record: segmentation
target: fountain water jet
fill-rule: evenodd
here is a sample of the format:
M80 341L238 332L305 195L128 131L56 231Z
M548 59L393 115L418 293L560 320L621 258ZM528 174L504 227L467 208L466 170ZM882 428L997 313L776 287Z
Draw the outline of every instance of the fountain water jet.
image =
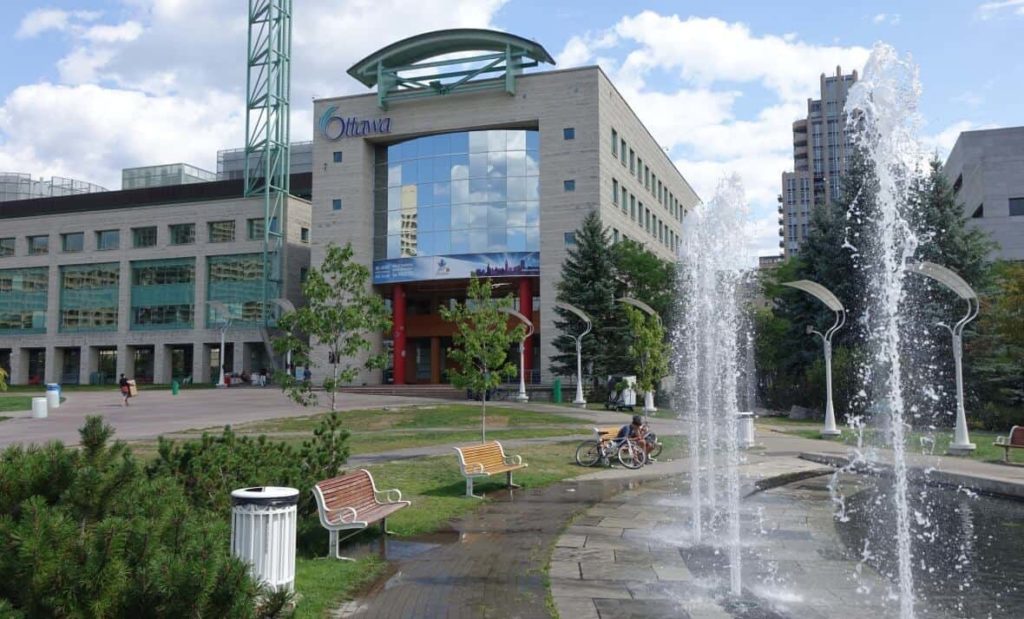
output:
M675 334L675 370L685 391L681 400L681 415L688 420L690 429L691 503L693 507L693 539L698 543L707 539L724 519L725 527L721 535L729 555L731 594L739 596L742 590L741 568L739 472L740 456L737 438L738 386L742 354L748 338L741 330L746 324L740 312L741 288L752 265L744 233L746 209L742 182L734 175L721 181L711 203L697 207L685 221L679 285L680 323Z
M867 372L876 403L889 415L890 440L893 450L893 507L896 517L897 564L901 618L912 619L915 614L914 586L912 569L911 516L909 507L906 450L906 413L903 392L903 369L901 361L901 306L905 296L904 281L909 260L915 253L918 241L906 218L906 210L911 208L908 191L921 159L921 149L915 137L917 123L916 106L920 91L917 69L908 59L901 59L891 46L877 44L864 69L862 78L849 91L846 109L856 144L872 164L877 182L877 196L872 209L858 203L851 206L851 214L865 218L873 229L873 239L862 249L868 284L868 339L873 348L873 360Z

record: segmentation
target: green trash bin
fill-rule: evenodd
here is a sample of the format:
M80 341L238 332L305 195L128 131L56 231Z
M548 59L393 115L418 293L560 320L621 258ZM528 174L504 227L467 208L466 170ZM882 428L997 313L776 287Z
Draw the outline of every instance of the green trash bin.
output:
M171 384L171 391L172 395L178 395L180 386L178 381L177 380L173 380Z
M552 398L553 402L558 403L562 403L563 399L562 394L562 387L560 379L556 378L553 383L552 388Z

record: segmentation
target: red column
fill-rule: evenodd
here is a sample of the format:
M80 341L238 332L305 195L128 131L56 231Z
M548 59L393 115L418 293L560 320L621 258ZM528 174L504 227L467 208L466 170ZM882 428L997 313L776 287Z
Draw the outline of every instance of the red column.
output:
M395 385L406 384L406 298L404 288L401 284L394 284L393 289L392 307L393 315L393 380Z
M520 312L533 322L533 310L532 303L533 299L532 284L532 278L525 277L520 279L519 284L519 302ZM533 337L526 339L524 350L524 369L527 382L530 382L530 371L532 370L533 348L534 344Z

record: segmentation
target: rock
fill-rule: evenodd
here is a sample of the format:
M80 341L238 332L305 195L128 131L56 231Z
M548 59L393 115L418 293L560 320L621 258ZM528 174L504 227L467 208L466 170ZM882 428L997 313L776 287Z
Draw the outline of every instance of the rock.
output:
M812 420L820 418L822 416L816 410L795 405L790 410L788 418L792 420Z

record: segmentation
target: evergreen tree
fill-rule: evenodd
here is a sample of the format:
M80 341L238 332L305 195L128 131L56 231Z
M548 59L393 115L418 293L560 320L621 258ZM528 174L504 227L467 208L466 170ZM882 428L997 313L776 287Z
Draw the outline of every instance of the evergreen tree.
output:
M675 279L675 264L660 258L637 241L627 239L612 246L612 256L619 285L617 297L629 296L648 304L662 319L666 332L671 330L670 319L674 309L673 304L675 297L674 283Z
M615 264L612 255L610 240L596 212L590 212L575 234L576 245L570 248L562 266L561 279L557 286L557 299L581 309L590 316L593 322L593 331L582 340L582 352L584 364L592 363L592 376L602 377L622 370L623 360L628 359L627 350L625 315L615 300L618 286ZM575 340L569 335L581 333L585 325L570 312L556 309L557 318L555 324L558 334L552 342L558 353L551 357L552 371L563 376L576 376L576 357Z

